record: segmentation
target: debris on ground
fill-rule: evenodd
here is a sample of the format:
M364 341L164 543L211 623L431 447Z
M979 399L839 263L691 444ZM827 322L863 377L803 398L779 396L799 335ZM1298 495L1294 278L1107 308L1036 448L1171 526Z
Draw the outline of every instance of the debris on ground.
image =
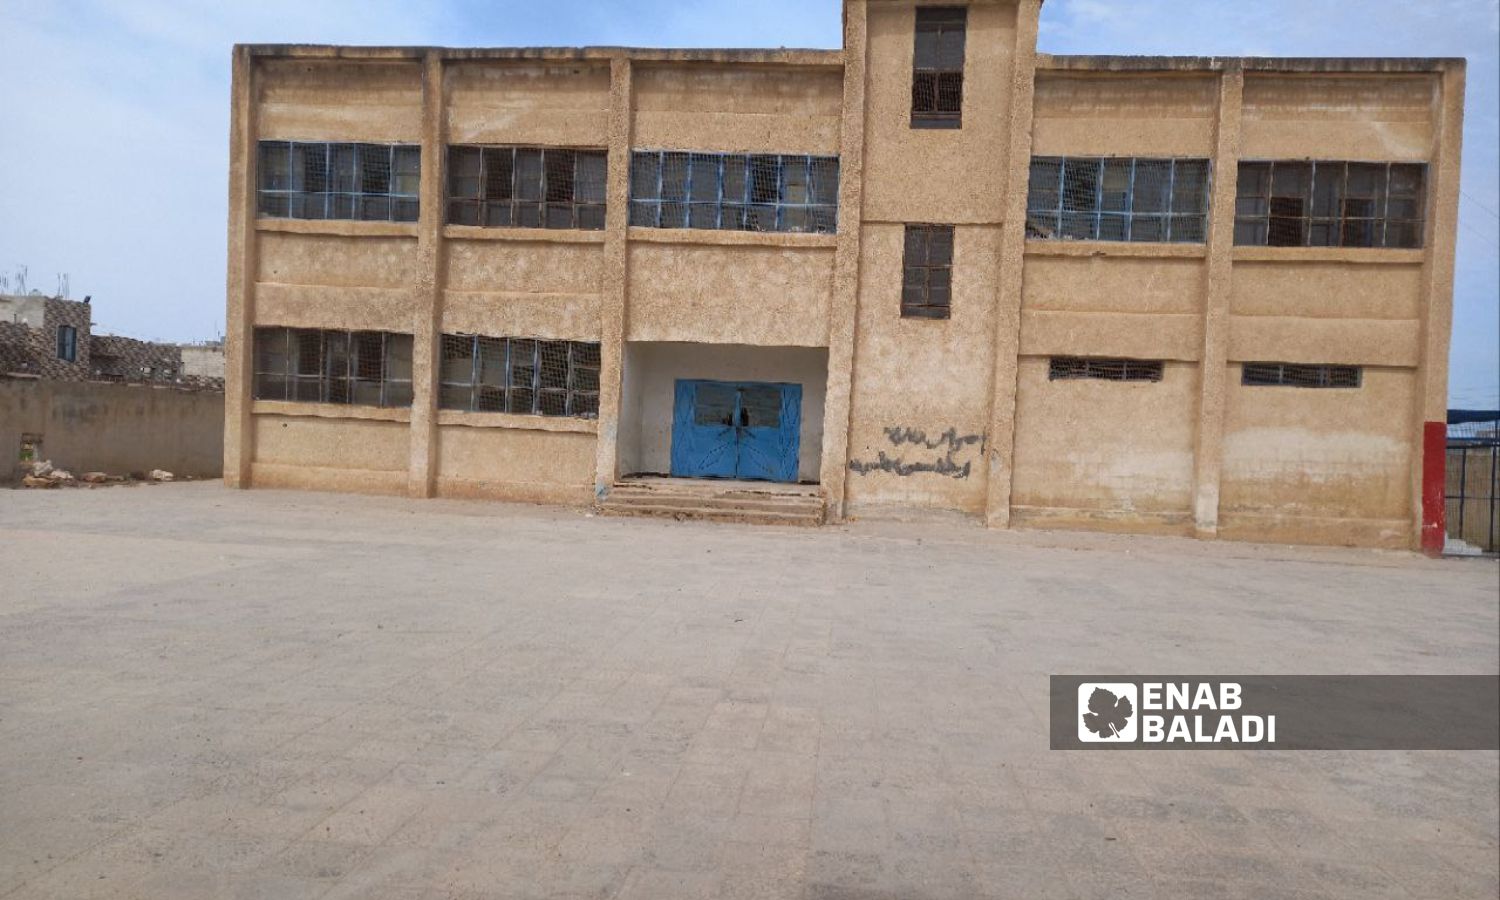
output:
M133 485L141 483L154 483L171 482L178 479L173 473L162 469L153 469L149 473L133 472L126 475L117 475L99 471L90 471L77 476L66 470L58 468L49 460L41 460L19 468L20 487L36 489L63 487L94 487L112 485ZM193 480L190 476L181 480Z
M174 478L173 473L160 469L153 469L150 473L150 480L158 482L171 482Z

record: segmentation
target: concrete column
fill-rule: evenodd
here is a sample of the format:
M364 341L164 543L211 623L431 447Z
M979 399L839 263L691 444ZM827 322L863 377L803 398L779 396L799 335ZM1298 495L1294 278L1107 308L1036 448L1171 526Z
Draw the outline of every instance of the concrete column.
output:
M1231 62L1221 74L1208 234L1204 305L1204 342L1200 368L1200 398L1195 450L1194 517L1196 536L1204 538L1217 536L1227 378L1227 356L1233 264L1234 226L1238 168L1241 145L1244 74L1239 62Z
M1436 120L1436 139L1429 167L1427 226L1424 256L1425 278L1413 437L1412 494L1413 517L1412 545L1431 556L1441 555L1446 538L1445 490L1446 432L1449 354L1451 339L1466 68L1462 59L1444 62Z
M601 363L595 485L594 492L596 501L606 496L618 477L618 443L622 388L626 305L628 301L628 262L629 180L632 114L632 62L624 56L611 59L611 75L603 280L600 291L601 307Z
M995 360L990 389L991 411L985 447L986 523L993 528L1009 526L1013 472L1014 435L1025 242L1025 219L1032 141L1037 44L1041 0L1021 0L1017 7L1006 164L1005 192L1001 230L1001 255L996 304Z
M249 487L253 449L252 405L254 292L257 247L255 224L255 182L258 139L253 88L254 63L247 46L235 46L232 57L232 102L230 144L227 282L227 307L225 353L224 481L228 487Z
M437 445L436 416L441 344L441 318L444 262L442 231L445 214L443 201L446 164L446 117L444 113L444 66L440 51L428 50L423 59L422 138L417 263L417 279L412 290L413 328L413 399L411 408L408 495L414 498L430 498L434 491Z
M826 516L831 521L841 521L845 512L852 388L858 306L862 221L863 155L866 111L865 90L867 14L866 0L849 0L844 7L844 54L843 101L840 142L840 179L838 231L830 310L827 375L820 479L827 505Z

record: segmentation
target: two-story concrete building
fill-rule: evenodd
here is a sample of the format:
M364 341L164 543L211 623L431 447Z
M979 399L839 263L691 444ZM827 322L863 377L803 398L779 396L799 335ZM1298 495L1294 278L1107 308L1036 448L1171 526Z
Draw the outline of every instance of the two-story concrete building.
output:
M1241 538L1406 547L1441 545L1442 461L1464 71L1462 60L1064 57L1036 53L1040 0L976 0L962 5L891 0L845 0L843 50L468 49L241 46L234 51L226 470L228 483L688 511L726 507L779 520L943 509L1002 525L1080 526Z

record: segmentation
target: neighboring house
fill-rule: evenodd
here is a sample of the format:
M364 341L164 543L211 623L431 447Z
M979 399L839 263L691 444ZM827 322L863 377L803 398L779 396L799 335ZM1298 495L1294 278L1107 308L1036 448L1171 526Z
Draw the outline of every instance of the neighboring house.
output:
M223 348L219 343L181 345L150 342L121 336L92 334L91 302L32 294L28 295L0 295L0 376L20 376L62 381L104 381L163 384L212 390L223 389Z
M951 5L846 0L844 50L477 49L238 46L234 58L225 477L230 483L611 505L640 475L798 483L829 517L923 510L962 512L991 523L1161 531L1233 538L1441 548L1443 438L1464 68L1462 60L1067 57L1036 53L1039 0Z

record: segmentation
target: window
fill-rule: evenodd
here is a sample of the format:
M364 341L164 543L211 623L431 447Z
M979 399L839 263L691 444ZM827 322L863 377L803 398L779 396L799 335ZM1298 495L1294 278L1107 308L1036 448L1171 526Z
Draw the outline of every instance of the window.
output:
M358 220L414 222L419 218L420 149L417 145L263 141L259 145L258 188L258 215L271 218Z
M1163 375L1164 365L1162 361L1149 361L1126 359L1111 359L1068 357L1051 357L1049 369L1049 381L1087 379L1122 381L1161 382Z
M1242 371L1242 384L1246 386L1284 386L1318 388L1357 388L1361 386L1362 370L1358 366L1272 363L1244 363Z
M494 227L541 227L557 229L603 230L605 223L607 152L600 150L547 149L524 147L450 146L449 157L447 220L448 224Z
M328 403L401 408L412 405L412 336L404 334L271 327L255 329L253 395L256 400L275 400Z
M778 232L833 233L837 228L839 158L801 155L727 154L651 150L633 152L630 179L630 222L632 226Z
M1029 239L1148 242L1201 243L1205 242L1210 188L1210 162L1205 159L1166 159L1071 157L1035 157L1031 163L1026 231Z
M1415 248L1423 246L1425 166L1420 164L1332 162L1328 161L1274 161L1240 163L1236 215L1235 243L1242 246L1311 247Z
M967 9L963 7L918 7L916 11L915 41L913 61L911 127L923 129L959 129L961 125Z
M949 319L951 310L951 285L954 244L954 227L944 225L907 225L905 231L901 317L908 318Z
M447 334L442 337L439 407L450 410L596 418L598 413L600 349L599 343Z
M77 357L77 332L76 327L68 325L61 325L57 327L56 344L56 354L58 359L68 362L75 362Z

